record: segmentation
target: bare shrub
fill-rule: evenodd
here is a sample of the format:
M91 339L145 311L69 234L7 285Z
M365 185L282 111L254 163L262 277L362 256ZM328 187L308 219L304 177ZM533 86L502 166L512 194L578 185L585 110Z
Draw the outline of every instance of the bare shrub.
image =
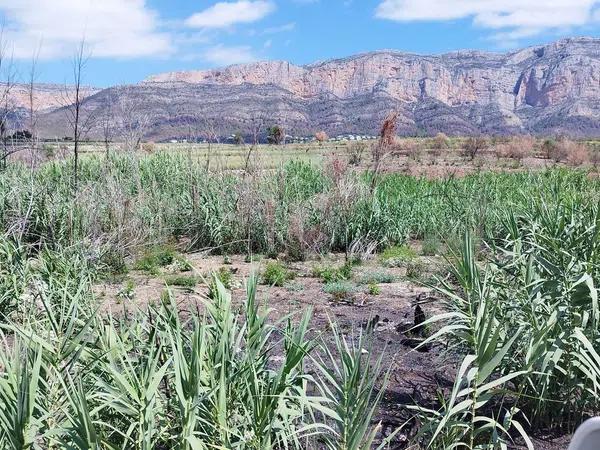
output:
M597 169L600 165L600 148L596 147L597 148L590 149L589 155L590 159L590 163Z
M565 148L566 160L567 164L571 166L580 166L588 162L590 158L590 153L587 145L569 140L565 140L560 144Z
M397 122L399 115L398 111L393 111L384 119L380 132L380 136L378 142L372 146L373 174L371 185L371 189L375 188L380 170L381 160L388 154L395 144L396 138L396 132Z
M551 160L549 159L554 159L559 146L557 141L554 139L545 139L541 146L541 152L546 159Z
M431 145L432 148L438 150L442 150L450 148L450 140L446 134L439 132L433 139Z
M146 153L153 153L155 150L155 143L152 141L148 141L150 142L145 142L141 144L141 150Z
M522 161L525 157L532 156L535 144L535 138L528 136L516 136L503 143L497 145L495 150L497 158L508 158L520 161Z
M423 149L416 141L411 140L404 143L404 153L408 156L409 160L416 161L421 161L423 153ZM434 149L434 153L437 152L439 153L433 155L437 157L440 155L439 150Z
M349 150L348 163L352 166L358 166L362 162L363 156L367 146L364 142L355 142L349 145Z
M478 137L469 137L465 143L463 149L464 155L472 161L479 155L481 151L485 150L489 146L487 138L481 136Z
M315 138L320 145L323 145L321 144L329 139L329 138L326 132L322 131L318 131L320 132L315 133Z

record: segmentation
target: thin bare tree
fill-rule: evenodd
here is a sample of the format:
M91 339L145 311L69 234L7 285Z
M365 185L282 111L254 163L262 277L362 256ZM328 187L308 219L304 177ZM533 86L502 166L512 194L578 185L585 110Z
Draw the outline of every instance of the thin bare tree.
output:
M260 136L265 126L266 120L264 114L258 113L260 114L253 115L250 121L249 125L249 129L251 140L251 142L247 149L245 160L244 171L243 177L245 178L249 170L250 163L252 155L256 149L260 141Z
M115 114L120 122L118 127L122 144L125 151L134 152L139 149L142 140L147 132L151 122L150 116L143 110L143 106L135 99L135 94L130 86L126 86L119 90Z
M71 128L74 154L73 169L73 178L72 180L73 192L77 191L79 176L79 162L81 142L90 129L92 125L94 114L84 111L83 104L86 97L86 92L83 82L86 67L90 57L88 53L85 38L82 38L72 60L73 82L72 86L65 86L65 90L63 101L67 105L64 109L66 113L68 123Z
M16 71L12 56L8 56L7 46L4 36L4 30L2 26L0 29L0 72L3 78L0 93L0 143L2 147L1 162L0 168L5 171L9 156L19 150L10 136L13 122L15 121L16 112L11 93L15 87Z
M114 112L114 102L112 92L108 91L105 100L103 108L103 112L100 119L101 123L103 142L104 142L106 159L108 160L110 151L110 144L113 138L115 126Z
M30 162L32 168L36 166L38 161L38 156L39 150L38 146L39 142L37 131L38 105L36 104L35 93L37 78L36 74L40 48L40 45L32 58L30 70L27 85L28 109L28 128L31 136L29 148L30 154Z
M206 166L207 172L210 168L210 164L212 157L212 143L219 144L220 140L220 131L217 125L213 120L205 118L203 121L202 130L201 134L208 144Z

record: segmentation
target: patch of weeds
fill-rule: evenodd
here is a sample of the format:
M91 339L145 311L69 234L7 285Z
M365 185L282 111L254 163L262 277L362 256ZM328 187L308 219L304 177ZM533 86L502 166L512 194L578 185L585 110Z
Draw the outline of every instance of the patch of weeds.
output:
M259 254L253 254L255 255L247 254L244 259L244 262L247 263L251 263L260 261L263 259L263 255Z
M325 293L332 295L335 301L346 301L350 300L355 290L355 286L351 283L347 281L337 281L335 282L331 282L326 284L323 289Z
M224 255L223 258L223 264L226 265L232 265L232 261L230 256L228 255Z
M223 285L226 289L231 289L233 285L233 274L229 268L225 267L220 267L215 273L215 275Z
M382 253L380 258L384 265L391 267L402 267L407 263L414 260L417 256L416 251L410 247L406 245L398 246L389 247Z
M116 298L117 296L117 300L122 301L126 300L130 301L134 299L135 295L135 285L133 281L131 280L127 280L121 290L117 293Z
M304 290L304 285L298 282L292 282L285 283L285 287L288 292L300 292Z
M273 262L269 262L266 266L262 276L262 284L268 285L282 287L286 284L285 283L295 278L295 274L291 271L284 267L280 262L275 261Z
M436 238L430 237L426 237L422 244L422 248L421 252L423 256L435 256L439 254L441 245L440 241Z
M385 284L394 283L395 279L394 275L384 271L374 271L367 273L363 274L359 281L360 284L372 285L373 284Z
M215 278L218 279L225 289L230 290L233 286L233 273L229 268L225 267L220 267L219 269L211 274L206 278L210 280L209 287L208 298L214 298L214 294L216 290Z
M373 296L380 295L381 293L381 289L379 285L377 284L371 283L370 285L369 283L367 290L368 294Z
M176 255L175 260L173 264L173 267L174 271L183 272L188 272L192 271L193 267L192 265L184 256L180 255Z
M197 278L195 276L185 275L173 275L164 278L165 282L168 286L175 286L183 288L187 290L193 290L196 286L198 282Z
M420 261L416 260L410 262L406 264L406 278L413 280L418 280L422 279L425 269L425 265Z
M353 264L351 261L347 261L340 267L327 266L325 267L319 266L312 268L312 274L314 278L320 278L323 283L332 283L352 279Z
M134 266L135 269L145 272L151 275L157 275L161 268L171 265L175 261L176 255L175 250L170 247L158 246L149 249L137 260Z
M100 259L100 274L103 278L111 280L114 282L122 281L129 271L124 257L122 253L114 249L111 249L102 255Z

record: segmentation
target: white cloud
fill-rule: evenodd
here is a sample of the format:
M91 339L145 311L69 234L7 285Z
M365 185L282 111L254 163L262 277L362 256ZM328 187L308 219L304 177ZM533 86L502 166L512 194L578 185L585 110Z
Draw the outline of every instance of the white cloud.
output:
M468 18L472 18L474 24L481 27L496 30L498 38L511 38L518 39L538 34L548 30L556 30L587 25L593 20L593 11L596 5L600 5L600 0L383 0L376 9L376 17L386 19L403 22L418 21L444 21Z
M224 28L239 23L251 23L260 20L275 10L275 6L273 2L266 0L257 0L253 1L247 0L241 0L233 2L219 2L201 12L194 14L187 19L186 23L189 27L198 28Z
M0 0L0 13L4 16L5 26L4 33L9 45L14 47L15 58L30 58L39 47L39 58L46 59L72 55L78 43L85 37L85 41L94 57L135 57L166 54L172 51L171 37L167 34L159 31L159 20L157 14L146 6L146 0Z
M202 55L204 60L214 65L223 66L246 63L256 61L257 59L250 46L230 46L218 45L206 50Z

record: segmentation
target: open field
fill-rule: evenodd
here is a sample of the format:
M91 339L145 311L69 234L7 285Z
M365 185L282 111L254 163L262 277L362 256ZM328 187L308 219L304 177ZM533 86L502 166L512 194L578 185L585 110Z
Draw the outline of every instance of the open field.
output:
M355 143L251 147L159 145L133 155L112 151L107 158L101 145L85 148L74 184L73 160L53 153L35 169L14 161L0 174L0 307L4 344L0 354L0 447L5 448L131 448L142 449L275 448L356 449L379 448L564 448L572 431L587 417L600 413L600 311L597 288L600 271L600 184L594 164L595 143L587 141L585 159L564 153L559 160L544 157L541 140L519 153L511 141L500 141L471 157L465 154L466 140L449 140L445 149L431 139L399 141L386 155L381 170L375 170L368 146L357 158Z

